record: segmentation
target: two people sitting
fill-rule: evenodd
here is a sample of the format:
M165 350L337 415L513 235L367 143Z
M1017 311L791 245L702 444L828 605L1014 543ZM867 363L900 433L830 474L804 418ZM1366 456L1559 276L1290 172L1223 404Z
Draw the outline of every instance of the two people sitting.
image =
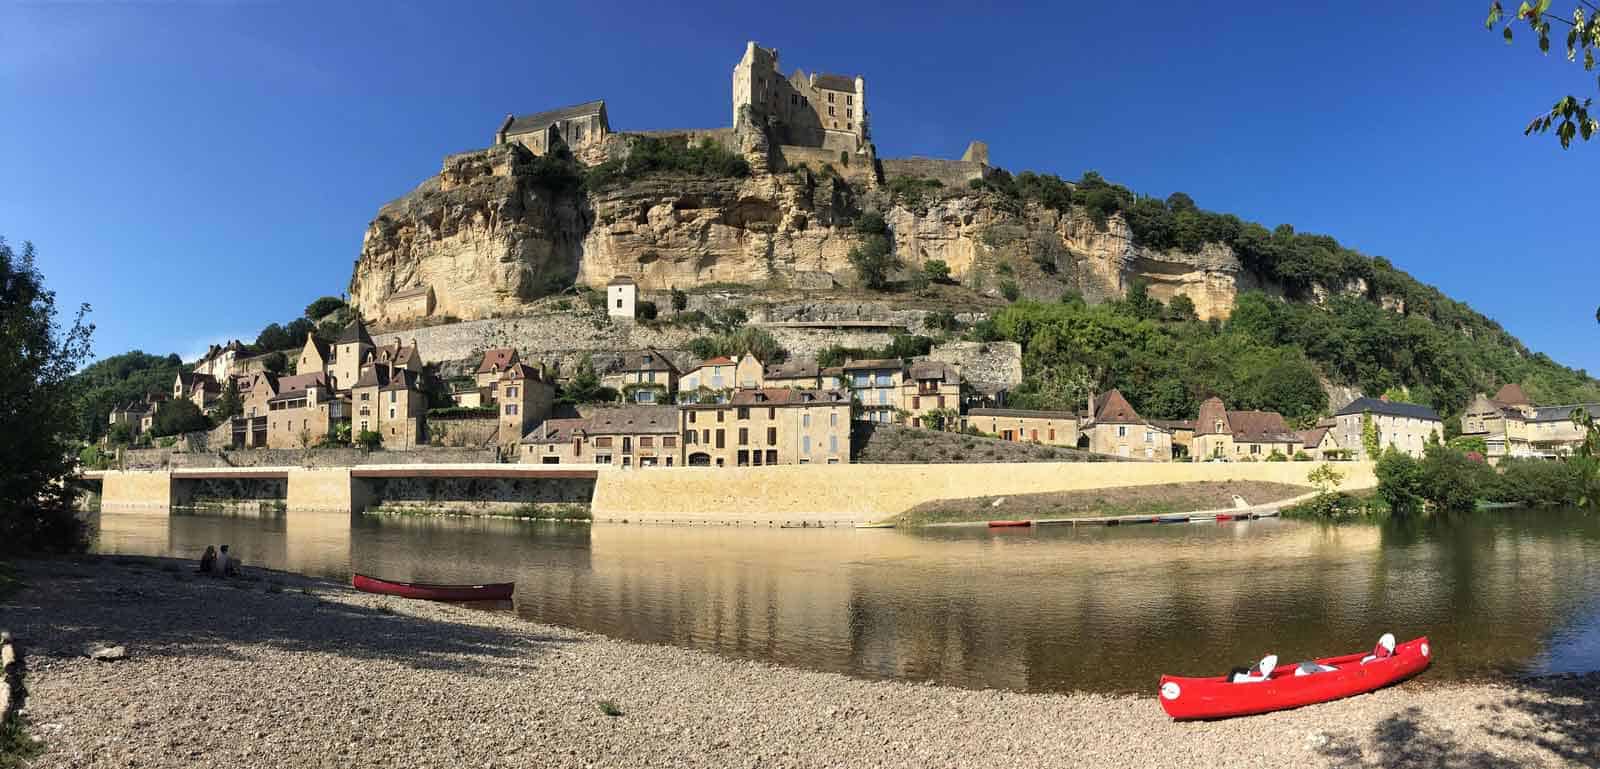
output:
M215 547L208 545L200 560L199 572L223 577L236 576L239 569L240 561L229 553L229 545L220 545L220 553Z
M1278 657L1270 653L1252 667L1237 667L1230 671L1226 679L1231 683L1253 683L1266 681L1270 679L1277 667ZM1373 652L1360 660L1360 665L1394 656L1397 641L1392 633L1385 633L1380 638ZM1307 661L1296 664L1293 676L1303 676L1335 671L1336 667L1323 664L1313 661Z

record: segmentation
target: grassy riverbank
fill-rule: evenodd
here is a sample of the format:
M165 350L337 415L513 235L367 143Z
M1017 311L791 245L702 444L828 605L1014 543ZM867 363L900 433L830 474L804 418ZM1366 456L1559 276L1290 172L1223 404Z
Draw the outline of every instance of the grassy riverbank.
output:
M1398 766L1461 767L1591 765L1600 756L1591 735L1600 727L1600 677L1442 685L1423 679L1369 695L1296 711L1211 723L1171 723L1150 695L1044 694L966 690L782 668L666 646L640 645L522 621L514 615L355 593L343 586L285 575L242 584L197 577L186 563L148 559L79 558L20 563L27 587L0 608L29 653L30 732L44 740L30 767L340 766L345 767L492 766L500 767L847 766L1033 767ZM85 642L126 644L127 660L97 663L80 655Z
M1034 519L1132 515L1161 515L1233 507L1233 495L1241 496L1251 504L1262 504L1310 493L1313 489L1296 485L1251 481L1226 481L1222 482L1190 482L1080 491L998 496L985 496L935 501L919 505L891 519L898 525L911 527L953 522L973 522L1003 519Z

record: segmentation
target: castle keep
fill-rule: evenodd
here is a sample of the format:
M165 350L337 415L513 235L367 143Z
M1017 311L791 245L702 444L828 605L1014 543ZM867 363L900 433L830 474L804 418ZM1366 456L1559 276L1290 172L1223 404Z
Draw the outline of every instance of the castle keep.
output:
M841 75L816 73L808 76L798 69L786 79L778 70L778 50L761 48L752 40L733 72L732 104L734 125L739 123L742 108L748 107L750 115L781 145L818 148L854 154L866 154L870 148L864 79L858 75L853 78Z

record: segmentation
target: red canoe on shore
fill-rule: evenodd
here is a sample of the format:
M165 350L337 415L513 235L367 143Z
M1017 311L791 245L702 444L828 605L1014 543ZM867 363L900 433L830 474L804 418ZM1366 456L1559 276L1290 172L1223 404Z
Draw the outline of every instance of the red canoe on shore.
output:
M471 601L506 600L511 599L515 583L498 583L478 585L442 585L391 581L354 573L351 580L353 587L361 591L407 598L440 601Z
M996 528L1007 527L1028 527L1032 525L1032 520L995 520L987 522L988 527Z
M1372 691L1402 681L1423 671L1431 662L1431 650L1427 637L1422 637L1396 646L1393 655L1362 664L1361 660L1370 653L1364 652L1315 660L1336 670L1296 676L1296 664L1280 664L1265 681L1232 684L1226 676L1195 678L1162 675L1158 698L1164 710L1174 719L1211 719L1263 713L1325 702Z

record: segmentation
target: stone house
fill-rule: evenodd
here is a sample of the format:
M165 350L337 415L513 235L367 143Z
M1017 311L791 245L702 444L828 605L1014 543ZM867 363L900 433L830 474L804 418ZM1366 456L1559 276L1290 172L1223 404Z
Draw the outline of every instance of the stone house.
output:
M796 389L817 389L822 387L820 368L814 360L792 360L781 364L767 366L763 374L763 387L786 387Z
M860 410L858 420L887 424L896 421L896 413L900 406L900 397L905 373L903 361L896 359L850 361L841 368Z
M528 432L531 425L550 417L555 397L555 387L553 383L546 381L539 370L517 362L501 373L497 389L498 395L496 402L499 422L499 445L513 449Z
M1493 461L1506 457L1535 457L1550 458L1570 455L1586 437L1571 420L1571 414L1578 408L1586 409L1591 415L1600 415L1600 403L1542 406L1533 405L1519 385L1507 383L1491 399L1480 393L1469 403L1461 418L1463 436L1482 437L1485 443L1487 456Z
M1221 398L1211 397L1201 404L1194 430L1192 456L1198 461L1213 461L1265 460L1275 451L1290 459L1303 445L1302 437L1290 430L1279 412L1251 410L1227 410Z
M906 422L919 426L923 417L935 411L949 410L959 412L961 401L961 389L962 379L959 367L953 364L930 360L919 360L906 367L902 375L898 400L900 409L906 413ZM959 418L947 421L946 429L955 430L959 425Z
M328 439L332 434L336 423L350 418L349 401L337 396L326 374L318 372L279 378L268 374L257 375L265 379L254 380L244 419L263 419L265 424L265 447L270 448L303 448L313 446ZM253 442L260 437L252 423L248 445L258 448L261 444Z
M327 370L330 379L329 386L336 390L348 390L359 379L362 366L375 346L361 318L357 317L347 326L333 345L333 355Z
M400 290L390 294L386 301L386 314L394 320L409 320L425 318L431 315L435 307L435 298L431 286L424 285Z
M196 372L188 372L180 370L175 378L172 395L173 400L190 400L203 412L211 409L221 394L223 388L219 380L209 374Z
M638 287L636 282L631 276L623 275L616 275L608 282L606 290L606 303L607 313L609 317L632 319L636 317L638 298Z
M317 338L313 332L308 332L307 337L297 360L296 374L321 373L329 373L333 357L332 350L327 343Z
M582 154L588 149L602 147L610 131L604 100L595 100L588 102L524 116L507 115L494 135L494 145L513 143L519 144L535 154L542 156L558 145L565 145L575 154Z
M772 388L734 390L729 402L688 404L679 406L685 463L691 466L755 466L779 464L849 464L851 443L850 394L843 390Z
M239 340L235 339L224 345L211 345L208 350L193 367L194 372L205 374L220 382L237 372L237 367L243 360L252 357L247 349Z
M725 401L731 391L738 389L753 389L765 386L765 368L760 360L754 356L746 354L735 357L720 356L706 360L677 379L678 402Z
M1171 433L1140 416L1119 390L1114 389L1088 399L1088 416L1080 424L1080 446L1093 452L1131 458L1164 461L1172 459Z
M1415 457L1422 457L1425 447L1431 438L1444 439L1443 421L1431 408L1417 404L1395 402L1363 396L1335 413L1334 440L1343 448L1349 449L1356 460L1376 460L1367 455L1362 439L1364 415L1370 414L1377 429L1379 446L1383 449L1392 448Z
M602 383L619 391L627 402L643 404L670 403L678 389L679 373L668 358L655 349L645 349L625 352L617 365L602 378Z
M597 408L584 418L564 419L546 419L535 426L520 442L519 460L524 463L547 464L599 464L628 468L637 467L678 466L682 464L682 448L678 432L679 407L667 405L623 405Z
M1341 448L1335 438L1334 428L1336 424L1333 420L1325 420L1313 428L1296 432L1301 441L1301 450L1313 459L1330 459L1342 456Z
M427 406L426 397L418 388L419 373L387 362L373 361L363 366L358 379L350 391L351 438L356 441L363 432L379 433L384 448L391 450L408 450L422 445Z
M484 351L474 375L477 392L469 395L457 394L458 405L472 407L491 405L497 402L499 382L503 373L513 366L520 364L519 352L514 348L492 348Z
M392 343L387 345L375 346L371 354L370 361L408 370L419 374L423 372L425 365L414 337L408 345L403 343L397 336Z
M545 419L535 426L521 441L520 462L534 464L568 464L593 462L593 450L585 448L584 439L587 420L580 418Z
M1196 420L1165 420L1151 419L1151 423L1160 428L1167 431L1171 436L1173 459L1190 456L1196 431Z
M997 436L1005 440L1029 442L1062 447L1077 447L1080 439L1079 426L1080 416L1075 412L992 408L977 408L969 410L965 418L966 425L983 433Z

